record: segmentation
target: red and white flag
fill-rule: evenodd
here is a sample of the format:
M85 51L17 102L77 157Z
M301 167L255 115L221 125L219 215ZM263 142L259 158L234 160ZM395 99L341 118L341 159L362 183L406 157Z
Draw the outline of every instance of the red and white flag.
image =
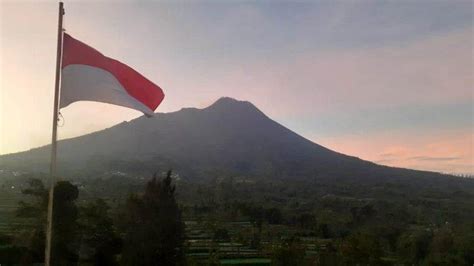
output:
M149 116L153 115L154 111L164 98L164 94L160 87L156 85L128 66L116 60L107 57L96 50L65 33L63 41L62 71L61 82L60 108L65 107L74 102L79 101L95 101L118 105L138 110Z

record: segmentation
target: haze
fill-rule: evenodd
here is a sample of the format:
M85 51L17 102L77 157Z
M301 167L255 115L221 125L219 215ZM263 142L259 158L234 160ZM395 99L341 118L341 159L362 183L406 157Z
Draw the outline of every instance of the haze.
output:
M65 27L68 33L111 57L126 63L162 87L167 96L157 112L169 112L192 106L202 108L224 95L250 101L275 120L311 140L334 150L387 165L454 173L474 173L473 137L473 5L471 1L317 1L304 3L236 2L167 2L65 1ZM50 140L56 46L57 3L53 1L1 1L0 118L0 154L12 153L47 144ZM124 108L98 103L80 102L60 111L64 117L59 133L62 139L93 132L139 116L138 112Z

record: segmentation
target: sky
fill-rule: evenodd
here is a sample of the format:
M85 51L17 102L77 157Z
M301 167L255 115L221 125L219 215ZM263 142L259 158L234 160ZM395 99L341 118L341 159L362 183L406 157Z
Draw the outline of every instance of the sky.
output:
M386 165L461 174L474 173L473 23L473 2L453 0L310 1L306 2L264 1L96 1L65 1L64 27L68 33L111 57L126 63L163 88L166 96L157 112L173 112L185 107L204 108L223 96L250 101L273 119L308 139L334 150ZM0 1L0 154L22 151L50 143L51 136L56 46L57 14L58 4L54 1ZM59 139L70 138L103 129L142 116L138 111L106 104L79 101L60 111L64 119L60 122Z

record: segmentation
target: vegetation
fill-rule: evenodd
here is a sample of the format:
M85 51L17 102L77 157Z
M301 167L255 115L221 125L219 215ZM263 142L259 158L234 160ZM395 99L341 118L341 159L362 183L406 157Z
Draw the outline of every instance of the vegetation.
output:
M103 199L100 198L86 203L80 210L80 230L82 234L82 262L94 265L118 265L115 258L121 251L121 247L122 243L109 212L110 207L108 205Z
M126 205L125 214L123 218L124 223L122 227L125 234L122 261L122 265L178 265L183 264L183 243L184 237L183 232L183 224L181 220L181 214L174 197L175 187L171 185L171 171L169 171L165 179L158 181L156 175L146 184L144 196L131 195L128 199Z
M23 221L20 226L14 226L13 230L16 234L16 238L11 235L6 234L2 235L3 248L0 252L3 263L16 263L20 262L25 265L44 260L46 215L48 200L48 191L39 179L32 179L28 181L28 187L21 192L26 196L25 201L21 200L15 214L18 219ZM77 264L78 259L77 248L77 208L74 203L78 196L78 192L77 187L66 181L61 181L56 184L55 189L53 220L55 234L52 239L53 258L52 265L72 265Z
M272 265L473 265L474 259L474 183L471 179L446 179L444 186L434 186L429 183L388 181L368 183L359 183L346 179L315 178L311 181L258 179L239 177L210 178L209 182L189 182L168 171L163 179L110 174L98 178L76 179L72 182L60 182L56 188L55 230L61 234L55 240L55 265L211 265L215 264ZM18 178L16 183L5 178L1 189L16 200L6 201L16 205L15 217L8 219L8 226L0 233L0 263L29 265L43 260L45 211L47 200L47 192L41 180ZM21 188L22 193L13 193L12 187Z

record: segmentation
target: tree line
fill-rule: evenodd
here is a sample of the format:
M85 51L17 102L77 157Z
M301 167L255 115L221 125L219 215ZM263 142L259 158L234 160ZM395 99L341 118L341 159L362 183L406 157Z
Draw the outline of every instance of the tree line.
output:
M171 178L170 171L162 179L157 176L147 179L118 177L86 180L79 186L63 180L56 185L55 194L53 253L54 265L216 265L225 256L219 253L218 244L238 243L271 260L272 265L470 265L474 262L474 194L469 182L462 187L414 186L409 184L383 183L367 185L358 183L319 179L314 181L300 182L293 180L269 181L229 178L220 178L208 183L196 183ZM44 257L44 229L48 196L47 190L41 180L33 179L23 193L28 200L21 201L15 215L25 223L13 229L14 234L0 235L0 264L29 265L42 262ZM200 235L207 234L210 242L207 256L200 260L190 259L189 242L185 240L184 220L200 223ZM132 193L112 204L111 196L128 194L131 187ZM88 194L87 200L78 196ZM236 222L245 223L241 228Z
M112 219L109 206L104 199L99 198L81 205L78 202L79 190L77 186L68 181L56 182L54 193L52 252L52 265L176 265L184 265L184 252L183 248L184 234L184 227L181 217L181 213L175 198L175 187L172 183L170 170L164 179L159 179L156 175L146 184L144 193L129 195L122 210L117 214L120 218ZM49 193L42 181L38 179L30 179L28 188L21 192L30 199L20 202L16 213L17 217L29 221L14 229L18 237L3 235L0 238L0 264L5 265L31 265L44 262L45 238L45 228Z

